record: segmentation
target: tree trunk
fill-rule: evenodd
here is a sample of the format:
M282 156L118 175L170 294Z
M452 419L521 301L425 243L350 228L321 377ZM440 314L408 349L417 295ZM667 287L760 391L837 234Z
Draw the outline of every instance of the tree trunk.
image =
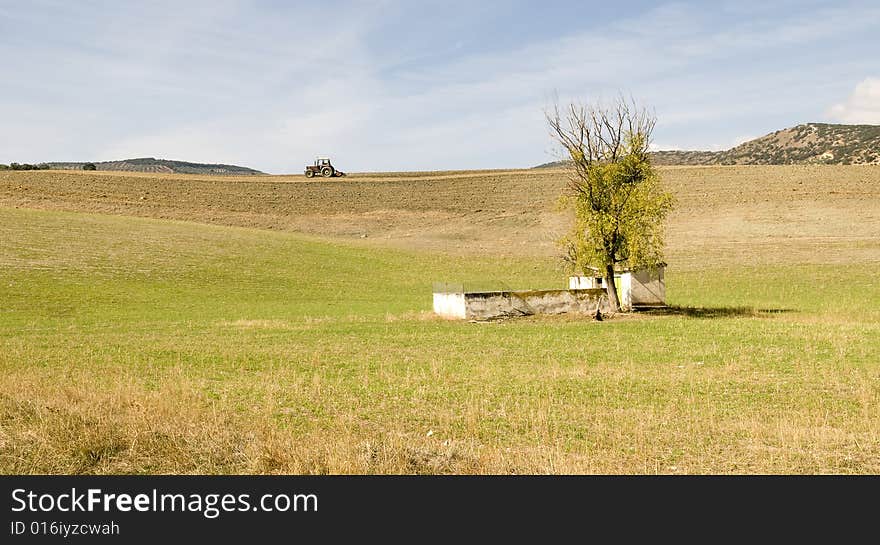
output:
M611 313L615 313L618 312L620 308L620 304L617 293L613 265L606 265L605 277L606 291L609 301Z

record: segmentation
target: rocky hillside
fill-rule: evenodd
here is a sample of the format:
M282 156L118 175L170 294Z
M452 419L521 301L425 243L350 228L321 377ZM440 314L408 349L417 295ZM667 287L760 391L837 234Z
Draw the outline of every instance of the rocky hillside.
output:
M850 125L815 123L809 123L781 130L744 143L725 151L657 151L652 154L655 164L662 165L762 165L785 164L880 164L880 125ZM540 166L558 166L558 162Z
M205 164L171 160L150 158L139 158L117 161L99 162L91 163L100 171L123 171L138 172L171 173L204 174L253 175L264 174L259 171L241 166L221 164ZM83 170L84 165L89 164L82 162L54 162L44 164L49 168L67 170Z

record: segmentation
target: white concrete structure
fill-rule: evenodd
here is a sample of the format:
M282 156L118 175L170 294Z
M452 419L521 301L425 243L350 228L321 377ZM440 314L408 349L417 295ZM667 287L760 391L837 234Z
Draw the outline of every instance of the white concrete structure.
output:
M433 309L435 313L441 316L449 318L465 319L467 317L466 312L465 293L435 293L433 295Z
M636 270L626 270L615 273L615 283L622 310L650 307L661 307L666 305L665 280L665 265L659 265L655 267ZM604 289L603 277L593 276L571 276L569 280L569 289Z

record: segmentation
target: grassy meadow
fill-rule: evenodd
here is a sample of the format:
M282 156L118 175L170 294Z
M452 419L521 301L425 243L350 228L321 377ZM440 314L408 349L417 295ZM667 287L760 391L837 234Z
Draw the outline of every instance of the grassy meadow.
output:
M880 223L880 169L820 170L819 179L846 172L860 207L820 188L801 201L790 195L819 186L816 175L789 167L760 170L788 183L757 203L720 197L736 170L719 168L677 172L670 181L681 207L671 222L666 312L618 316L600 323L574 316L536 317L484 323L439 320L430 312L432 281L495 282L521 287L554 287L566 283L557 259L545 252L474 251L490 238L483 229L477 245L467 246L466 231L403 236L390 222L407 214L451 214L457 211L399 207L386 213L388 242L296 228L301 212L278 210L272 225L242 220L242 211L196 202L203 215L184 222L170 206L132 213L128 205L104 209L106 195L135 186L137 175L115 184L95 176L95 198L52 185L48 179L5 176L0 187L0 473L879 473L880 465L880 239L873 238ZM718 182L683 183L694 172L717 172ZM556 224L528 215L512 231ZM468 212L479 228L496 223L481 210ZM411 242L462 241L463 250ZM212 181L224 191L239 191L238 181ZM375 223L379 208L351 212ZM824 214L812 222L801 214L809 208ZM328 225L343 212L325 210ZM161 191L174 193L173 177ZM505 217L519 214L505 203Z

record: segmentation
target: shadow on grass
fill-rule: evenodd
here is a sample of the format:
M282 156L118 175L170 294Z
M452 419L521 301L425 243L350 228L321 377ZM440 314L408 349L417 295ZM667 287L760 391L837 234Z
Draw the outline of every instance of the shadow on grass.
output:
M667 307L641 310L639 313L655 316L681 316L706 319L713 318L746 317L760 317L777 314L793 312L793 309L768 308L740 307L698 307L676 306L669 306Z

